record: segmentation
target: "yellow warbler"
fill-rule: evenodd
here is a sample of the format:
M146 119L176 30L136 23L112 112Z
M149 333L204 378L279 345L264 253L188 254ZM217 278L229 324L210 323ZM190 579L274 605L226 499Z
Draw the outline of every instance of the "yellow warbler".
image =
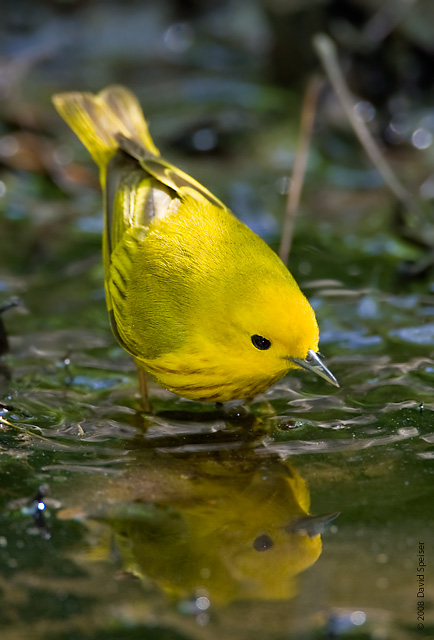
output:
M293 368L305 367L337 385L337 381L316 354L319 334L313 310L288 270L268 245L237 219L228 208L199 183L161 157L151 138L140 106L135 96L123 86L110 86L97 95L78 92L58 94L53 97L55 107L89 151L99 168L105 208L105 225L103 241L106 298L112 329L118 341L135 359L140 370L149 372L162 386L181 396L195 400L220 402L251 397L266 389Z
M322 551L321 535L338 513L309 515L310 496L307 484L299 472L285 461L255 453L250 444L238 449L222 448L211 457L209 447L185 455L166 449L160 453L153 448L136 451L134 460L126 464L122 474L109 480L100 475L89 488L88 478L76 481L67 491L67 507L57 514L60 519L81 519L91 529L93 542L86 557L87 562L112 557L115 549L119 552L125 570L145 580L154 582L171 597L181 601L202 590L206 593L213 607L250 599L271 600L288 600L298 592L298 575L316 562ZM103 523L110 525L111 531L100 528Z

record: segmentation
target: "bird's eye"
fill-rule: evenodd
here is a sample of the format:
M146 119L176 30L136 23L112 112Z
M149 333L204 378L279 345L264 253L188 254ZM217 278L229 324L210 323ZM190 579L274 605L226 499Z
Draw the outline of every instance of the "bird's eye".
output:
M262 336L256 334L252 336L251 337L252 344L258 349L261 350L266 350L270 348L271 344L271 342L266 338Z
M270 536L269 536L265 534L259 536L254 540L253 545L254 549L258 551L263 551L267 550L272 547L274 543Z

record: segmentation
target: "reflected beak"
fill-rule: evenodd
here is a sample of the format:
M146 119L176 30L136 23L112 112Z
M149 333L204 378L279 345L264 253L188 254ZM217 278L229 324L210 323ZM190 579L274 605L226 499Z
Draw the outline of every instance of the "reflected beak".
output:
M295 364L307 370L312 372L328 381L334 386L339 387L339 384L336 378L331 372L325 365L317 354L311 349L309 349L308 356L304 359L290 358Z
M324 533L330 526L331 522L339 516L341 512L336 512L332 513L315 516L307 516L298 518L285 528L290 533L302 533L306 534L311 538Z

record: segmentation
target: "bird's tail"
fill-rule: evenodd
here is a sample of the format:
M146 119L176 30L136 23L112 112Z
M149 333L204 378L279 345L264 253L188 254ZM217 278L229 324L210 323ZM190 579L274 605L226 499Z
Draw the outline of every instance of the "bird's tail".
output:
M97 95L85 92L70 92L53 95L53 102L58 112L78 137L90 153L100 169L104 170L107 164L119 147L117 140L117 134L121 134L127 138L137 142L154 156L159 156L159 151L155 146L149 133L146 121L137 98L125 87L118 85L109 86Z

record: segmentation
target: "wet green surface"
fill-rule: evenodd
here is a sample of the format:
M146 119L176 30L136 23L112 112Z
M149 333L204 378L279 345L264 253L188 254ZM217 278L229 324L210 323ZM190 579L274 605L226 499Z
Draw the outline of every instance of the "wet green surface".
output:
M434 637L434 554L432 505L434 500L434 289L430 275L420 279L401 276L403 261L425 259L424 249L404 240L394 224L394 204L366 163L356 143L344 141L324 124L315 139L290 267L315 308L321 331L321 351L342 385L338 390L302 371L287 377L246 407L216 408L178 398L154 385L150 387L154 414L140 412L135 367L110 334L105 308L100 254L101 204L90 162L48 106L50 92L72 88L96 89L113 80L126 82L139 94L155 138L169 156L229 204L239 216L276 248L285 198L280 193L283 178L291 170L300 96L263 83L257 60L225 44L216 56L221 68L200 68L200 36L182 60L181 78L173 60L153 62L140 50L146 69L132 63L129 48L121 64L118 49L109 56L107 32L97 45L41 66L28 80L19 103L40 113L39 144L52 144L57 160L47 170L29 171L5 162L0 175L0 304L18 295L24 303L2 315L11 349L1 360L0 381L0 612L2 640L68 640L73 638L165 640L227 638L320 639L351 638L380 640ZM417 185L429 174L431 151L402 150L391 159ZM210 123L219 145L204 155L194 148L194 133ZM0 145L11 132L12 100L7 106ZM422 543L426 565L422 585L418 563ZM90 168L80 175L69 165L72 158ZM424 601L424 629L417 629L419 602ZM327 524L306 515L333 516L341 514ZM423 236L428 240L433 228L427 215Z

